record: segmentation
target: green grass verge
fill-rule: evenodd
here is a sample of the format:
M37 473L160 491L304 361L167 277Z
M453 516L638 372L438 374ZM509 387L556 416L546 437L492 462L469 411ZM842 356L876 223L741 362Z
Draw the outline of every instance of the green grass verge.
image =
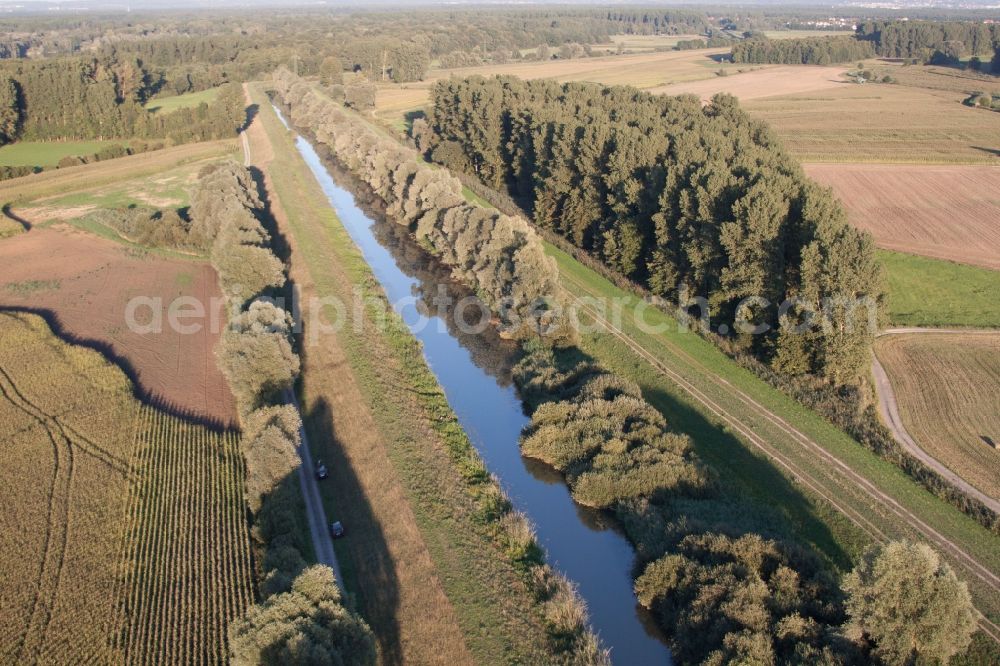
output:
M1000 272L952 262L879 249L878 256L886 268L889 294L888 306L891 322L895 325L941 327L951 326L985 328L1000 327Z
M743 427L758 436L768 447L814 479L827 497L858 513L889 538L922 539L918 532L842 477L838 470L801 444L797 437L775 424L738 397L737 388L780 417L952 542L956 543L990 571L1000 571L1000 539L961 512L927 492L896 467L876 456L829 422L736 364L708 341L678 326L676 319L654 308L643 308L641 320L658 329L655 333L644 332L635 321L638 298L621 290L559 249L548 245L547 251L556 258L564 284L571 292L623 300L622 330L665 366L676 372ZM691 435L699 455L719 471L726 483L736 484L753 497L781 509L798 538L813 545L842 565L854 559L871 538L790 474L760 454L745 435L739 433L614 336L600 329L584 335L580 347L604 364L639 383L646 397L680 430ZM968 568L949 554L942 553L969 583L981 611L995 621L1000 618L1000 598L970 576Z
M406 495L441 582L457 616L468 647L478 663L540 663L551 660L533 603L517 572L492 541L491 527L481 521L471 497L457 497L453 489L464 486L474 452L422 355L419 345L400 320L390 318L389 326L375 332L369 320L359 332L348 321L338 334L352 370L388 447L389 460L405 488ZM353 284L365 295L385 299L370 270L295 148L290 135L280 124L260 86L251 83L251 94L260 107L259 116L274 148L274 160L268 170L276 192L283 204L296 245L321 297L348 293ZM379 530L377 525L365 524L371 510L359 503L350 504L351 495L333 484L322 484L321 491L329 516L351 515L355 533ZM310 409L313 402L307 391L302 401L314 455L330 462L344 458L319 414ZM359 597L367 586L384 584L360 576L356 557L379 558L377 553L354 554L350 544L340 541L335 544L348 591ZM422 424L429 424L447 450L447 457L427 446ZM352 285L344 285L331 266L335 262L350 278ZM392 628L368 618L376 632L392 632ZM413 412L413 395L417 396L421 414ZM308 347L304 353L308 373ZM524 632L525 624L537 627Z
M221 87L216 87L201 91L166 97L156 98L149 100L145 106L148 112L166 114L184 108L193 108L198 106L203 103L210 104L217 98Z
M61 159L68 156L89 156L111 145L127 143L120 141L67 141L65 142L19 142L0 147L0 166L34 166L51 167L56 166Z

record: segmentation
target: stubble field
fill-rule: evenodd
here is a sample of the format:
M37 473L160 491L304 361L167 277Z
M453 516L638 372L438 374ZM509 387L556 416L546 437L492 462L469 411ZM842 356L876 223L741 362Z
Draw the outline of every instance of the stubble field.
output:
M892 335L876 340L875 350L890 379L906 429L922 448L979 489L995 498L1000 496L1000 397L997 391L1000 380L1000 332L969 333L960 334L936 333Z
M252 602L249 537L243 515L243 467L236 433L218 433L172 417L136 401L127 377L95 351L65 343L54 336L40 316L0 311L0 437L5 455L0 473L0 570L0 662L60 664L99 663L225 663L227 625Z
M511 75L526 79L551 78L560 81L584 81L615 85L630 85L642 89L704 79L718 78L716 72L722 70L733 72L762 67L719 63L716 58L728 52L728 48L692 51L669 51L564 60L515 62L499 65L430 70L424 80L416 83L381 85L378 91L376 113L381 119L399 124L407 112L427 107L430 96L430 89L436 81L453 77Z
M775 96L747 100L743 105L748 112L772 126L790 151L803 161L821 162L962 163L996 163L1000 148L1000 114L964 106L962 102L967 95L960 92L885 84L845 84L820 92Z
M659 86L648 89L650 93L671 95L694 94L706 102L714 95L720 92L724 92L734 95L742 101L784 95L794 95L830 89L850 85L844 77L846 66L796 66L782 65L695 81Z

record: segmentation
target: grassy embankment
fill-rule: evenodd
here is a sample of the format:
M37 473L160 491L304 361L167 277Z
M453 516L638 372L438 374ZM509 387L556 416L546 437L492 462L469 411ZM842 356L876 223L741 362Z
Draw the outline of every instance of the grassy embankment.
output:
M346 519L351 536L336 543L347 587L377 634L383 656L454 660L538 662L547 660L544 630L518 572L495 546L463 478L474 456L415 340L394 315L385 329L376 329L368 311L359 322L349 310L346 324L337 335L303 347L304 371L301 400L314 454L331 463L331 482L320 486L329 515ZM283 208L293 245L293 274L312 281L306 288L315 296L344 298L349 303L352 287L360 287L368 298L385 299L374 278L269 105L260 86L250 87L274 155L267 172ZM356 441L350 432L370 419L372 442ZM337 406L336 401L357 390L358 404ZM449 623L457 623L461 634L456 644L443 643L453 630ZM439 587L446 593L445 608L430 592ZM329 358L332 346L342 348L342 362Z
M798 537L815 545L841 564L854 558L862 546L878 537L925 539L915 525L918 519L963 550L991 572L1000 570L1000 539L954 508L922 489L899 469L875 456L834 426L730 360L710 342L679 328L674 318L648 307L640 315L646 323L663 328L656 334L644 333L635 322L637 299L624 307L621 331L652 358L640 358L632 347L602 329L584 336L581 347L608 366L640 383L647 398L679 429L692 435L699 454L721 472L724 482L736 484L764 502L778 504L796 530ZM629 295L554 247L549 249L558 262L565 286L574 294L627 299ZM1000 592L983 584L971 572L970 564L947 549L945 543L932 541L970 585L980 609L995 621L1000 618ZM840 463L888 497L874 497L860 490L856 479L848 477ZM779 472L774 460L793 469ZM696 394L712 404L711 408L697 401ZM669 379L664 369L676 375Z
M1000 272L936 259L883 250L878 250L878 256L885 266L889 293L888 306L891 324L899 326L1000 328Z
M146 103L145 107L149 112L166 114L184 108L193 108L198 106L203 103L210 104L215 101L221 88L216 87L201 91L166 97L155 98L150 100Z

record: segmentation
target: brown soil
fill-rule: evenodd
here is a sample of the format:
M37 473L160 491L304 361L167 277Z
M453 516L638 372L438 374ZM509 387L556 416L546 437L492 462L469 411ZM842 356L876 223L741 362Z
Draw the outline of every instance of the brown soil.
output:
M92 345L115 359L128 372L142 397L169 411L221 426L230 426L236 423L235 401L216 363L214 349L225 322L221 309L214 326L206 315L198 332L186 334L173 330L166 315L166 307L178 296L195 297L208 311L213 303L222 303L215 272L207 263L166 258L118 244L62 224L47 228L38 228L0 242L0 308L26 308L44 313L62 336ZM163 299L163 327L159 334L130 329L125 317L128 301L137 296ZM149 322L149 308L140 308L134 317L141 323ZM183 325L196 322L191 320L180 320Z
M809 164L804 166L808 175L822 184L832 187L847 209L853 225L871 232L879 247L1000 270L1000 167L855 164Z

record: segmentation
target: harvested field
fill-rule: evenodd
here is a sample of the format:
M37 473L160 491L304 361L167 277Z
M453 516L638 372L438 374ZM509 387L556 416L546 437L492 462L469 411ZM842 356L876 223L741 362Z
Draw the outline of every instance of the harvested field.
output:
M165 414L135 400L129 378L97 352L60 341L37 315L0 312L0 437L5 455L0 477L0 570L0 663L78 664L83 663L223 663L228 623L250 603L253 592L249 562L250 542L243 514L242 480L243 468L235 433L217 433Z
M647 92L670 95L694 94L707 102L714 95L721 92L729 93L743 100L820 91L842 86L849 85L843 75L846 66L823 67L817 66L779 66L707 79L650 88Z
M0 306L49 311L64 334L101 348L127 368L140 394L158 406L218 425L232 425L236 418L235 403L224 378L215 363L214 349L225 322L215 271L206 263L181 259L170 259L97 237L65 225L39 228L0 242ZM202 323L199 331L185 335L170 325L165 310L176 297L194 297L210 312L213 301L218 304L215 324L206 319L179 320L182 324ZM132 297L162 298L162 333L148 332L127 325L126 306ZM145 306L135 311L136 324L150 324L151 308Z
M871 232L879 246L888 249L1000 270L1000 166L957 166L850 164L809 164L804 166L808 175L823 184L832 187L847 209L852 224Z
M997 164L1000 153L1000 114L964 106L965 93L885 84L844 84L823 91L745 100L743 106L749 112L772 126L789 149L803 161L923 163L982 163Z
M906 429L922 448L980 490L995 498L1000 498L1000 395L1000 332L962 333L945 333L902 334L880 337L875 344L876 352L890 379Z
M718 62L712 58L728 52L727 48L688 51L673 51L538 62L520 62L497 65L431 70L423 82L380 86L377 98L376 112L381 117L391 121L400 118L407 112L422 108L428 104L430 87L438 80L453 77L511 75L526 79L551 78L561 81L586 81L614 85L629 85L644 89L682 82L716 78L715 72L721 69L731 72L765 66L735 65Z
M703 35L693 34L671 35L637 35L622 34L611 36L611 42L606 44L592 44L591 48L594 53L602 53L615 54L620 44L625 53L651 52L660 49L672 49L679 41L686 40L704 39ZM523 51L533 53L537 49L526 49Z

